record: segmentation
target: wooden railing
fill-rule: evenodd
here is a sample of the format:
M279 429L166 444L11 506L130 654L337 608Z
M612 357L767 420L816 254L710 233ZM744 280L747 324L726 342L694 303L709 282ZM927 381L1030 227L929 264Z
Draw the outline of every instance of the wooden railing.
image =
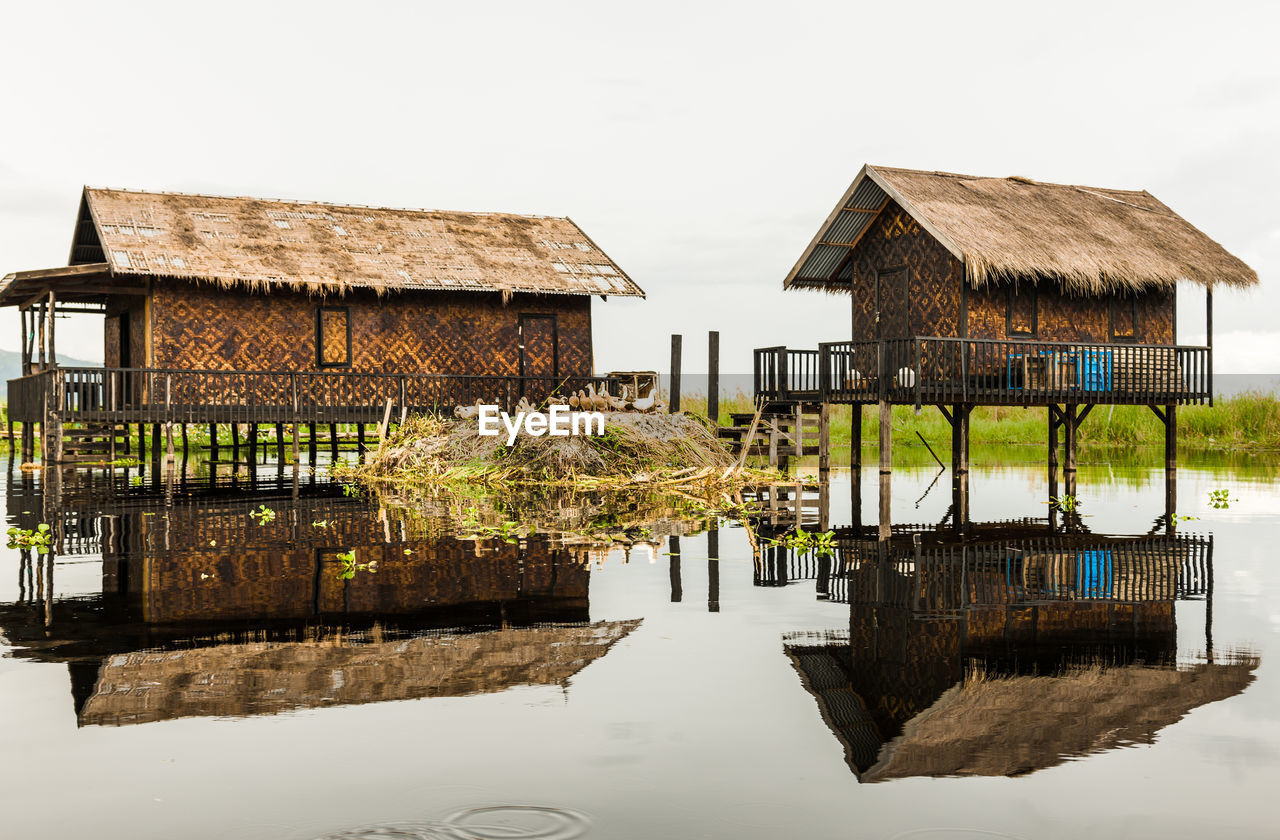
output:
M451 375L345 372L229 371L206 370L63 367L8 381L10 419L25 422L41 422L50 410L63 422L205 423L210 422L281 423L369 423L381 421L389 401L396 419L402 411L448 413L458 404L493 403L510 412L523 396L535 407L554 394L565 395L592 386L598 391L611 383L607 377L455 376Z
M756 401L864 403L885 400L893 403L1038 405L1055 404L1187 404L1212 402L1212 349L1205 347L915 337L891 340L823 343L815 351L776 347L756 349L753 359Z

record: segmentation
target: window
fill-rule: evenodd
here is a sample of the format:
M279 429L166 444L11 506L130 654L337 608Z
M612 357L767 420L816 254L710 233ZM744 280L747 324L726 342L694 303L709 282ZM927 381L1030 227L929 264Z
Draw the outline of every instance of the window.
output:
M1111 299L1111 336L1113 341L1134 341L1137 337L1137 301L1135 296L1129 295L1122 295Z
M322 306L317 308L316 339L318 368L351 366L351 338L350 307Z
M1008 337L1021 336L1035 337L1038 327L1037 292L1034 286L1027 285L1020 288L1013 286L1008 289L1007 308L1007 324L1006 333Z

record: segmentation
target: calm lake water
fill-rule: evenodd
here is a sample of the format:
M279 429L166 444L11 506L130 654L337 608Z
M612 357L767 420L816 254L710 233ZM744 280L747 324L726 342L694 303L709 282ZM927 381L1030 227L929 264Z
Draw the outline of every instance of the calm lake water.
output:
M843 538L835 558L799 557L766 546L758 558L739 523L689 531L658 546L594 551L538 535L518 540L457 541L447 523L396 514L320 481L157 485L69 476L56 488L11 470L5 500L9 525L61 521L64 543L52 566L0 548L0 835L17 838L714 838L1269 837L1280 831L1280 683L1274 663L1280 655L1280 487L1270 464L1184 459L1176 534L1165 533L1163 475L1131 453L1085 453L1077 491L1080 513L1049 529L1041 448L974 451L969 523L957 531L949 477L924 464L893 474L891 539L876 540L878 475L862 474L860 523L849 472L834 474L828 516ZM261 525L248 514L264 503L276 516ZM1229 490L1229 508L1212 508L1210 492Z

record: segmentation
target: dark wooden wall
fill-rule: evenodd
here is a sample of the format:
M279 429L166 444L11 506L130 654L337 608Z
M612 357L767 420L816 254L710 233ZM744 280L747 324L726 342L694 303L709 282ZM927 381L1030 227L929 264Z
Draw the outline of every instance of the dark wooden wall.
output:
M1035 338L1047 341L1111 342L1110 323L1111 297L1087 297L1064 294L1050 284L1040 284L1036 294L1038 329ZM969 338L1007 339L1008 285L995 283L980 289L971 289L968 294ZM1146 344L1174 344L1174 293L1170 291L1153 291L1138 295L1137 302L1136 342Z
M926 336L960 336L961 308L960 283L964 274L962 264L897 204L891 201L882 210L854 249L849 265L841 275L847 276L851 267L853 284L853 340L867 340L876 338L875 322L876 272L901 267L908 268L909 326L912 334Z
M497 292L452 293L426 292L377 296L369 291L322 299L292 292L257 294L178 282L156 282L151 301L153 365L157 367L227 370L317 370L316 311L318 306L349 306L352 336L352 370L371 372L405 372L484 375L514 375L519 373L518 327L520 314L552 314L557 320L560 376L591 375L593 366L589 296L516 295L505 305Z
M131 297L117 300L108 305L104 325L104 366L109 367L147 367L146 346L146 322L147 312L146 299L142 297ZM128 315L130 359L120 359L119 316L123 314Z

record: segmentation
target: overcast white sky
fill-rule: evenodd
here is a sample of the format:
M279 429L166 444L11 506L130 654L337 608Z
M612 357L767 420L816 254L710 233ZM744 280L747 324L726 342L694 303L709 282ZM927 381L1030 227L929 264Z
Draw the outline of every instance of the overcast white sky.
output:
M863 162L1124 188L1146 188L1258 270L1263 286L1252 293L1220 293L1216 299L1217 367L1221 372L1276 372L1280 344L1280 49L1280 3L768 3L324 3L5 3L0 12L0 273L65 264L82 184L395 206L571 215L649 294L648 300L595 302L596 369L666 368L670 332L686 334L686 370L705 370L705 330L720 329L724 370L748 372L754 345L806 346L850 336L847 300L780 289L784 276ZM101 359L100 318L58 333L59 354ZM1202 293L1195 286L1182 291L1180 340L1191 343L1203 336ZM0 315L0 348L18 349L17 316L11 308Z

